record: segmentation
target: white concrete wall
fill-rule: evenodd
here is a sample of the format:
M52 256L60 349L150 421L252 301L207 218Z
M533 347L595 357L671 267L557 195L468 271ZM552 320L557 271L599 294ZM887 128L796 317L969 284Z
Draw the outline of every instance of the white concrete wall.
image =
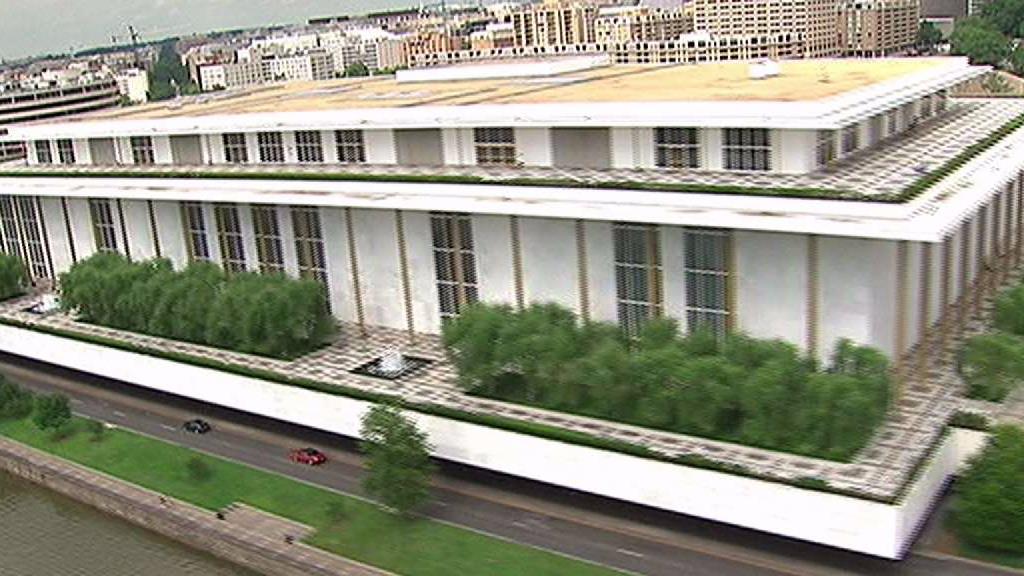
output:
M181 219L180 205L176 202L154 201L153 206L154 213L157 224L157 233L163 257L170 259L176 269L180 269L187 265L188 261L187 249L185 243L183 225Z
M122 208L124 214L129 246L129 252L133 260L145 260L153 258L156 254L146 201L136 200L121 200Z
M733 235L736 267L735 274L736 302L739 329L759 338L782 338L806 350L808 317L808 237L804 235L735 231ZM829 312L819 307L822 312Z
M359 275L362 291L365 319L368 324L404 329L406 324L403 300L394 212L389 210L352 209L352 220L356 241L355 249L358 256Z
M546 303L553 302L579 312L578 273L575 227L574 221L553 219L518 218L523 274L524 298L526 302Z
M67 198L68 212L76 254L79 260L84 259L95 253L96 248L88 199L80 198Z
M363 135L367 164L395 164L397 161L397 154L395 143L394 134L392 130L364 130Z
M356 308L347 238L347 229L343 209L320 207L320 214L324 243L325 257L328 273L328 287L332 312L335 317L345 321L354 322L358 320Z
M701 161L704 168L708 170L722 170L724 165L722 150L723 140L723 131L718 128L706 128L701 131L702 145L702 156Z
M662 278L663 282L664 314L668 317L676 319L681 329L684 333L688 331L686 312L686 290L684 242L684 228L663 226L659 228L660 234L662 263L663 271Z
M553 153L549 128L515 128L514 132L518 156L525 166L551 166Z
M476 160L473 129L459 128L446 128L441 130L443 163L446 165L471 165L476 164Z
M406 242L406 249L412 307L414 331L436 333L441 331L440 309L432 244L432 234L429 213L404 211L403 220ZM478 250L477 257L479 276L482 259Z
M473 232L480 300L490 303L516 304L515 286L509 217L504 216L474 215L470 217Z
M71 247L66 227L60 198L42 197L40 201L42 212L42 218L45 225L50 254L55 273L58 275L66 271L72 266L73 262Z
M255 240L252 213L252 206L249 204L236 204L237 210L243 241L246 270L253 271L259 271L259 264L258 251Z
M774 155L778 160L778 164L773 164L773 171L785 173L806 173L816 170L816 130L774 130L772 136L773 140L772 144Z
M75 164L82 165L89 165L93 163L91 156L91 152L87 139L74 139L73 144L75 156Z
M280 205L277 207L278 225L281 239L282 257L286 274L293 277L298 277L298 269L293 222L289 206Z
M587 281L591 319L618 322L618 316L612 223L589 221L584 224L587 265Z
M896 243L884 241L823 237L819 241L819 285L821 292L819 303L819 353L829 355L839 338L848 338L857 343L876 347L888 355L892 355L895 343Z
M170 142L170 138L167 136L152 136L154 159L155 164L172 164L174 163ZM129 141L129 159L130 157L130 139Z
M888 558L901 557L945 480L955 473L970 450L971 438L960 443L957 432L946 438L900 504L890 505L632 456L416 413L409 414L426 433L437 457L490 470L730 524ZM358 436L361 416L370 406L366 402L268 382L7 326L0 326L0 350L202 401L352 437Z

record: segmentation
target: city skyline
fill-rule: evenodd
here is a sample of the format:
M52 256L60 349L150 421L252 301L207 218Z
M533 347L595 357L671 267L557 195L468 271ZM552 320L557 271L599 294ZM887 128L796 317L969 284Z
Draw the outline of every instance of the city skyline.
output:
M127 37L127 25L133 25L144 41L201 32L273 25L302 23L310 18L342 14L357 14L369 11L392 9L417 4L411 0L351 0L344 2L324 0L155 0L148 2L137 0L110 0L102 2L83 0L68 2L57 0L6 0L0 12L0 59L9 60L54 53L62 53L111 44L111 36ZM47 34L39 34L38 30L47 30Z

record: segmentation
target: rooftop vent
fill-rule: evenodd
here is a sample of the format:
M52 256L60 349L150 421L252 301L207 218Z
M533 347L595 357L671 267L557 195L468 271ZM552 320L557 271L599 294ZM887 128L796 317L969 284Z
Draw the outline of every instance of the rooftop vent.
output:
M749 76L751 79L758 80L778 76L780 73L780 68L778 63L769 59L765 59L752 62L749 66Z

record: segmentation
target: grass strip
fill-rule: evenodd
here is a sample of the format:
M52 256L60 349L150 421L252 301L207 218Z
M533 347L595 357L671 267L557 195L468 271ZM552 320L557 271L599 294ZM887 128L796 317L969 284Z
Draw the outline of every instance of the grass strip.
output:
M99 442L83 431L86 420L78 417L72 423L72 435L56 441L52 432L41 432L26 419L0 422L0 434L38 449L214 512L234 502L243 502L259 509L312 526L316 531L307 542L321 549L401 574L416 576L448 576L452 574L611 576L617 571L422 518L404 519L385 512L373 504L261 470L120 429L107 431ZM206 463L210 471L209 477L199 481L188 474L188 462L197 457Z

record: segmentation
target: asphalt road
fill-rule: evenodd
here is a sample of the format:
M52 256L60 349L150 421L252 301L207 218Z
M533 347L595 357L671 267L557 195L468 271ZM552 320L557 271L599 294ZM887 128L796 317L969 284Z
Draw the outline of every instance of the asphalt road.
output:
M798 575L1001 576L1018 573L916 554L901 562L892 562L647 508L443 462L435 479L432 502L423 514L440 521L629 572L658 576ZM362 461L353 440L217 407L14 357L0 354L0 372L30 389L41 392L61 391L70 397L76 413L139 432L348 494L361 496ZM315 468L293 464L285 457L291 448L312 445L328 454L329 463ZM201 436L181 432L182 422L198 416L212 423L213 431Z

